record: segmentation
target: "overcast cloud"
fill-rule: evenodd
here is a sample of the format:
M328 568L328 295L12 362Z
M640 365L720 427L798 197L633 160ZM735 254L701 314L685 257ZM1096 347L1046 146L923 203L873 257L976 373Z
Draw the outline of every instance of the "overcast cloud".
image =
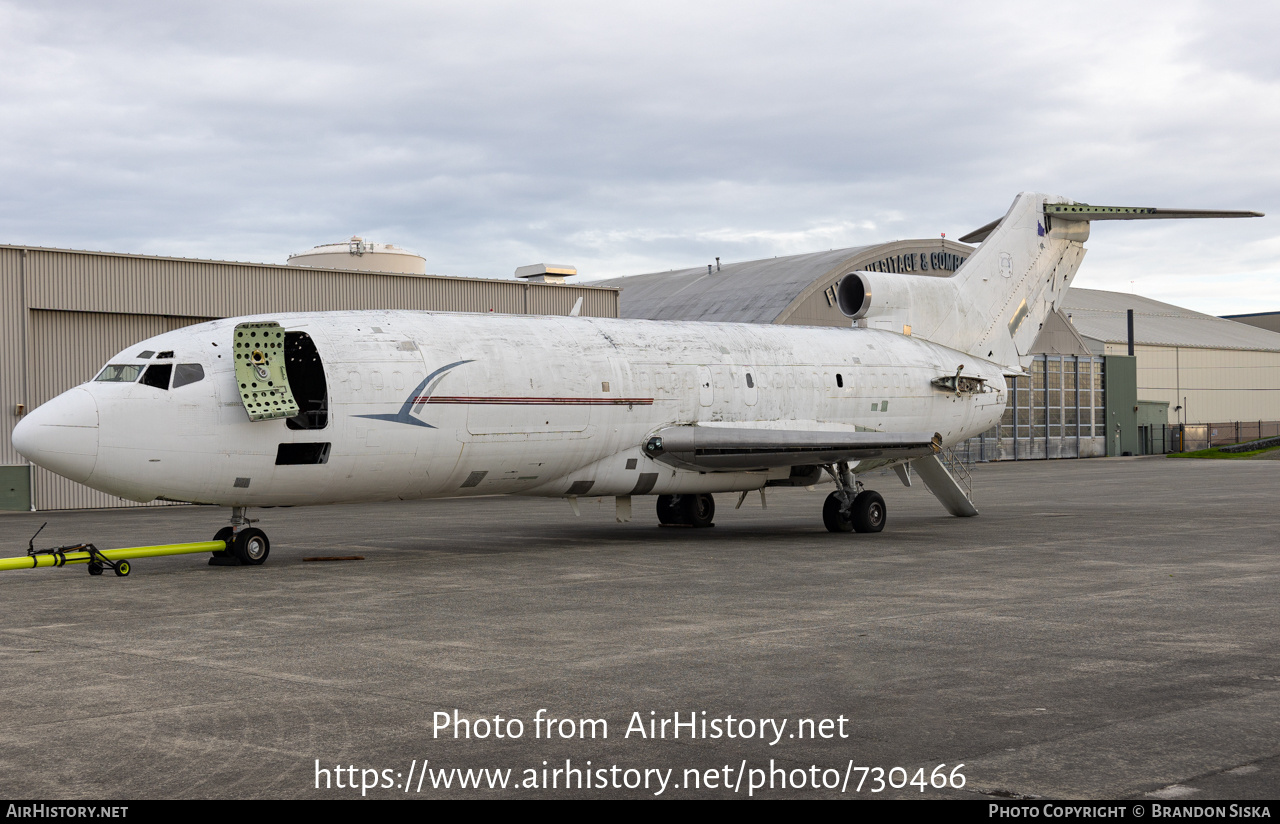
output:
M268 262L356 233L422 253L432 273L508 278L519 264L562 261L595 278L848 246L909 237L958 236L1002 214L1017 192L1036 189L1099 204L1256 209L1270 214L1262 220L1096 224L1077 285L1139 293L1211 313L1280 310L1280 9L1273 2L1025 3L704 2L560 3L21 3L0 1L0 242Z

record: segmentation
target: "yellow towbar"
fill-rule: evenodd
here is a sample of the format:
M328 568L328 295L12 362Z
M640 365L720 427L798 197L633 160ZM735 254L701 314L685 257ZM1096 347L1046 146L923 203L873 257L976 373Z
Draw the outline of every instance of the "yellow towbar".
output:
M89 564L90 574L100 575L105 567L110 567L118 577L128 575L130 570L129 560L134 559L206 552L221 552L230 549L224 540L100 550L90 544L74 545L32 552L25 556L6 558L0 558L0 571L49 567L59 567L74 564Z

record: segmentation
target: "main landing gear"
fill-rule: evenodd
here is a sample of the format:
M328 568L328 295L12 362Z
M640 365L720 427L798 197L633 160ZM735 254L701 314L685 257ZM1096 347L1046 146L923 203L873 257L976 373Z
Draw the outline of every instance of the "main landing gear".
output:
M657 502L657 512L660 523L664 525L684 525L696 527L714 527L713 521L715 506L713 497L709 494L684 494L682 495L659 495Z
M875 533L883 530L887 519L887 509L883 498L879 493L864 489L861 482L856 481L846 462L822 466L836 483L837 489L828 496L823 505L823 522L829 532L846 532Z
M249 526L257 520L246 517L246 507L232 507L231 525L223 528L216 533L213 540L224 541L227 545L227 551L214 552L209 565L228 566L251 565L261 565L266 561L270 550L269 540L263 531Z

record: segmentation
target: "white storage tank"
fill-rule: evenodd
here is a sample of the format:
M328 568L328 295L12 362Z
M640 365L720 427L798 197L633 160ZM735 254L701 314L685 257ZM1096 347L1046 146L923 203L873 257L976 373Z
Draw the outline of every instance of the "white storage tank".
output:
M319 245L308 251L291 255L288 259L288 265L373 272L426 275L425 259L414 253L393 245L368 241L358 236L354 236L345 242Z

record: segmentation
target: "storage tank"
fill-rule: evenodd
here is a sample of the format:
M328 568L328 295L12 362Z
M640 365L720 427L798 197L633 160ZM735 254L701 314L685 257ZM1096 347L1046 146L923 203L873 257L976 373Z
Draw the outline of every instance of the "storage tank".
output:
M375 272L425 275L426 271L425 259L414 253L394 245L367 241L357 235L345 242L320 245L308 251L291 255L288 259L288 265Z

